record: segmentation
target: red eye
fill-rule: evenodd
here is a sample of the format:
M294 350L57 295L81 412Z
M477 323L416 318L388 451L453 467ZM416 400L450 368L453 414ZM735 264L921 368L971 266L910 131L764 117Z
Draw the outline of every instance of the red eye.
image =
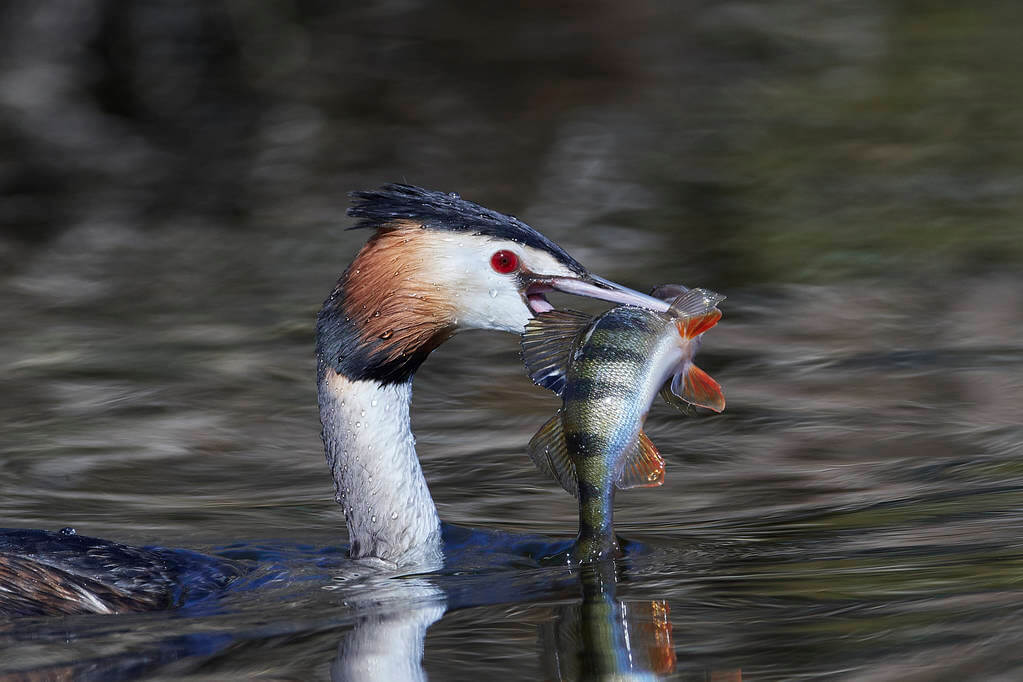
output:
M517 255L511 251L507 250L501 250L494 253L491 259L492 268L497 272L503 274L508 274L518 269L519 263Z

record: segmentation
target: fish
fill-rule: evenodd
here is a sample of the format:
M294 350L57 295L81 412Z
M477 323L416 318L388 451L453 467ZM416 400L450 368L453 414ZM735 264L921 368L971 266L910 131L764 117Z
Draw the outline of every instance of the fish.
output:
M527 450L534 464L579 499L579 534L566 559L571 563L590 563L622 555L613 528L614 490L660 486L664 481L665 461L643 430L646 415L658 393L667 403L687 412L689 404L721 412L726 404L721 386L692 362L703 335L723 316L717 305L726 297L703 288L687 289L680 285L664 285L655 289L653 295L671 303L665 313L627 305L615 307L595 318L572 310L554 310L541 313L528 323L521 338L522 358L532 381L562 397L562 406L534 435Z

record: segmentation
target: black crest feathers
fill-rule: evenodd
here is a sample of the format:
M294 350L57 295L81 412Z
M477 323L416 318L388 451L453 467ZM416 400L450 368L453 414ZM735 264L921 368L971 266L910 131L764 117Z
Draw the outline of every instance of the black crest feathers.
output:
M413 221L428 229L464 232L506 239L548 252L573 271L581 275L586 273L586 269L559 246L517 218L492 210L463 199L457 193L444 193L406 184L392 183L375 190L351 192L352 205L347 212L349 216L360 219L358 223L349 229L382 228L391 223Z

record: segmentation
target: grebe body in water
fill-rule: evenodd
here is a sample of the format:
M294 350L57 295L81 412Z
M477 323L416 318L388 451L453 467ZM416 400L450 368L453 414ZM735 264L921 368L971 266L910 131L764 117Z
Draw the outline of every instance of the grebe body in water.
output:
M0 617L28 615L66 615L80 613L112 613L145 611L170 607L216 593L242 574L242 569L231 562L185 550L137 547L78 535L71 529L54 532L36 530L2 529L0 533Z
M375 191L356 192L349 214L374 232L339 280L319 313L316 334L318 396L325 452L348 528L351 558L393 567L433 569L443 561L441 524L417 457L409 417L413 374L430 353L458 331L486 329L519 333L534 314L552 309L543 293L555 291L664 310L666 303L592 275L560 247L519 220L448 194L396 183ZM11 530L0 532L0 615L123 612L175 606L190 594L203 594L228 584L236 573L228 563L217 569L217 559L165 549L131 547L69 534ZM199 581L193 587L182 587L182 579Z

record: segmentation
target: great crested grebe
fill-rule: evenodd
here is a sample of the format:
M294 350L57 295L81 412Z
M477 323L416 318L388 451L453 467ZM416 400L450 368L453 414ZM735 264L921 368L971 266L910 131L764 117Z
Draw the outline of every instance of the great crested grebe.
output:
M543 294L553 290L616 302L666 308L664 302L591 275L560 247L519 220L448 194L393 183L377 191L357 192L348 214L361 220L354 228L374 228L375 232L344 273L319 314L317 329L318 391L324 446L341 505L346 515L352 558L373 558L396 564L429 562L440 555L440 521L417 458L409 418L413 374L429 353L459 330L484 329L521 333L533 314L553 309Z
M318 398L325 451L349 531L351 557L392 566L436 566L442 557L441 523L417 458L409 417L413 373L432 351L459 330L488 329L520 333L534 314L552 309L543 293L554 291L665 310L665 302L592 275L560 247L521 221L449 194L402 184L388 184L376 191L355 192L348 214L361 220L353 227L376 230L343 274L319 313L316 332ZM138 611L175 605L186 594L205 594L229 583L237 574L231 566L220 567L215 558L171 550L136 548L64 532L0 530L0 615ZM180 584L185 571L197 581L187 587Z

